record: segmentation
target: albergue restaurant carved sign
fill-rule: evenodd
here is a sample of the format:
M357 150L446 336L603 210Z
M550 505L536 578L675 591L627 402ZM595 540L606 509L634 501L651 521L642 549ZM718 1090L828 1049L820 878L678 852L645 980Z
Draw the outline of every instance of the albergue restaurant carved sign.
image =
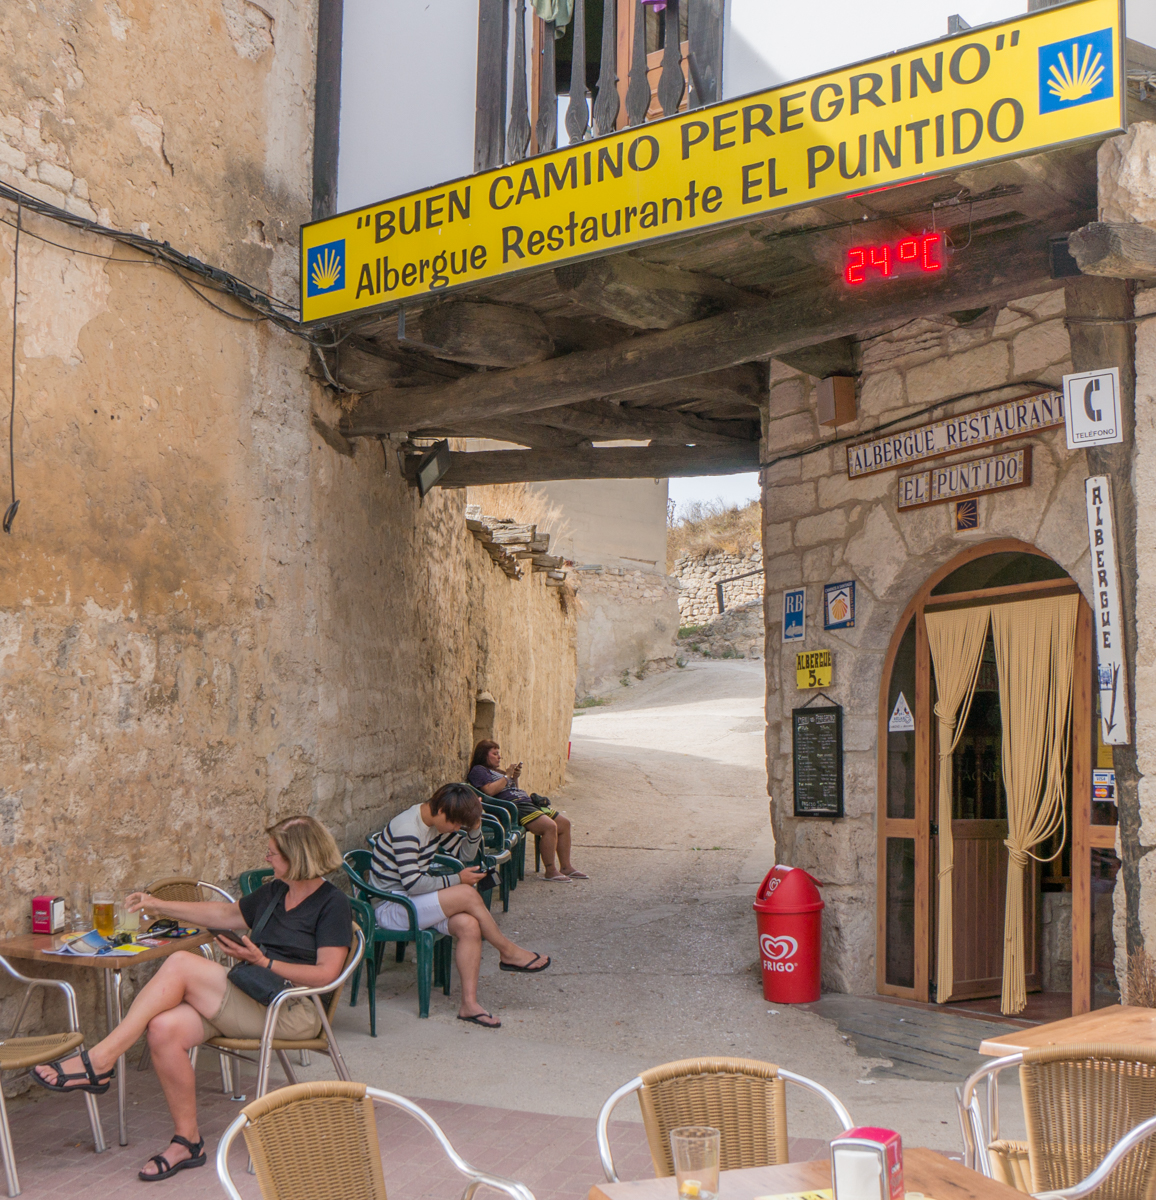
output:
M855 477L870 474L1063 425L1064 421L1063 399L1061 392L1049 391L1020 398L941 420L937 422L847 446L848 476Z
M1124 128L1122 16L1120 0L1077 0L799 81L681 113L308 224L301 228L301 314L305 323L394 304L417 295L430 298L488 279L604 254L804 205L1117 132Z

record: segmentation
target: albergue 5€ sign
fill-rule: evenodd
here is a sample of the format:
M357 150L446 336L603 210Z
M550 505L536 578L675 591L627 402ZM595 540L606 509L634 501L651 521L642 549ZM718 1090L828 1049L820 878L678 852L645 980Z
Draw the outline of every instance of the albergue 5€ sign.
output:
M1115 132L1123 127L1122 22L1119 0L1079 0L773 89L681 114L302 226L302 316L306 323L390 305L415 296L435 296L466 284L618 250L853 193Z

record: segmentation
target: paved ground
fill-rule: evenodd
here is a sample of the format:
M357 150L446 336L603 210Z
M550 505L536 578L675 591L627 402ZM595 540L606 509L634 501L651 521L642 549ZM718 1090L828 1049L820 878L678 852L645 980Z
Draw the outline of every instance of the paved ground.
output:
M607 1094L649 1065L700 1054L729 1054L778 1062L830 1086L860 1122L899 1128L906 1141L952 1151L959 1147L952 1088L967 1072L961 1057L958 1076L919 1081L878 1073L888 1063L856 1052L853 1036L817 1013L766 1004L762 997L750 903L757 883L773 862L764 771L761 662L699 662L625 689L608 705L575 717L570 780L559 800L574 819L578 845L574 861L593 876L589 882L557 885L527 877L500 923L520 943L555 956L552 970L534 979L498 973L496 954L486 950L480 996L505 1023L494 1032L456 1022L457 996L435 992L429 1020L418 1020L413 965L387 963L379 983L378 1038L369 1039L367 1007L342 1005L337 1030L354 1077L426 1102L467 1156L528 1182L540 1200L583 1195L599 1173L592 1140L594 1118ZM84 1109L50 1096L14 1114L14 1138L28 1196L86 1193L93 1200L121 1193L108 1185L135 1179L135 1169L163 1144L166 1129L151 1076L133 1071L134 1144L98 1160L84 1149ZM447 1194L439 1176L416 1173L411 1140L391 1116L387 1148L392 1200ZM828 1139L838 1128L822 1102L793 1088L788 1095L792 1138ZM635 1102L623 1103L614 1141L627 1157L623 1178L650 1173ZM203 1088L206 1129L215 1135L237 1110L213 1092L214 1064L207 1053ZM211 1170L189 1172L166 1186L171 1197L215 1194ZM967 1055L971 1038L934 1022L934 1039ZM1014 1104L1004 1102L1004 1135L1016 1136ZM533 764L533 747L503 746L503 751ZM316 1059L304 1076L331 1077L329 1065ZM112 1104L105 1104L107 1132L112 1131Z

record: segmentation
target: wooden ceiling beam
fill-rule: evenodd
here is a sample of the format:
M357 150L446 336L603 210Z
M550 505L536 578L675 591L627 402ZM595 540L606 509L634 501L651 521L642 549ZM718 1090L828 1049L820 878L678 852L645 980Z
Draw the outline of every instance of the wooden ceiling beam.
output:
M1051 277L1048 249L1048 227L1024 229L979 238L941 274L889 280L880 287L848 288L840 279L824 288L777 296L756 306L713 316L678 328L649 333L606 348L579 352L501 372L477 373L444 387L383 391L361 398L357 419L394 431L411 431L568 405L772 357L838 338L867 335L928 314L991 305L1063 286ZM1081 219L1070 211L1055 219L1054 229L1073 228Z
M834 375L856 375L854 352L854 338L848 336L776 356L784 364L818 379L824 379Z
M449 470L437 486L452 488L520 482L531 482L568 479L654 478L732 474L758 470L760 445L756 442L732 442L724 445L626 447L580 450L505 450L468 453L451 452ZM416 484L416 468L420 455L409 455L405 463L405 474L411 485Z
M554 342L541 317L526 307L464 300L452 300L420 309L400 309L397 320L397 340L402 345L421 350L437 358L487 367L509 368L547 359L554 353Z
M1134 279L1156 279L1156 230L1137 223L1122 224L1118 223L1095 222L1084 226L1069 235L1068 244L1070 250L1083 274Z
M528 418L563 429L583 434L592 441L623 440L651 440L654 444L676 445L697 444L722 444L759 439L759 425L757 421L714 422L691 415L663 409L627 408L600 401L528 414Z
M672 267L651 264L627 254L588 260L556 268L554 276L560 290L590 311L639 329L668 329L701 319L714 313L758 305L762 298L717 278Z

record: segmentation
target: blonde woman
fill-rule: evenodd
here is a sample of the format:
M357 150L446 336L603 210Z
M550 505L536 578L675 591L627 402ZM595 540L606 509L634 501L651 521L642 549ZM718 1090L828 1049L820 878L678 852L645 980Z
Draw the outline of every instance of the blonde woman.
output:
M171 955L138 994L121 1023L107 1037L80 1056L33 1070L35 1080L54 1092L107 1092L117 1059L145 1033L176 1131L167 1150L152 1157L138 1175L144 1181L163 1180L182 1170L205 1165L206 1155L197 1120L194 1072L187 1051L213 1036L260 1038L264 1028L267 1008L227 980L228 968L193 952L179 951ZM331 834L311 816L295 816L269 827L266 859L274 877L251 895L236 902L167 902L139 892L127 897L126 908L195 925L241 932L239 942L217 938L218 946L234 959L258 965L297 986L324 987L340 975L352 940L352 913L346 896L322 877L340 866L341 855ZM279 1017L277 1035L291 1040L315 1037L321 1022L309 997L287 1001ZM254 927L256 944L243 931Z

